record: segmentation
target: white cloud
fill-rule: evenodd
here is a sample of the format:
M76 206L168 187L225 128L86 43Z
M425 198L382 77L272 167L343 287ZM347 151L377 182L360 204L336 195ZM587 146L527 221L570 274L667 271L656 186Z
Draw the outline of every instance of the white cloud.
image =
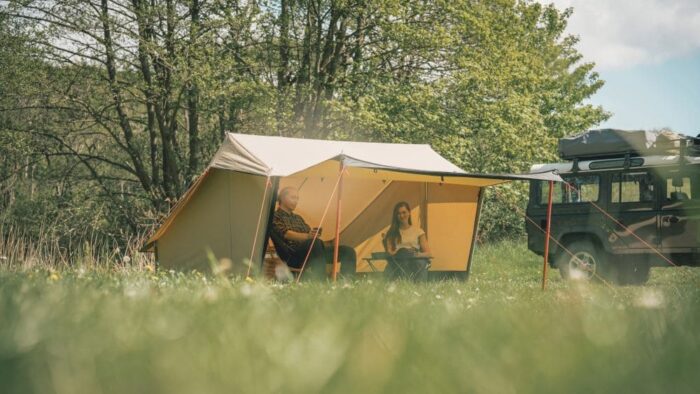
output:
M642 64L656 64L675 57L682 56L700 48L700 0L541 0L542 3L553 3L560 9L573 7L574 11L569 21L568 33L580 36L579 49L586 61L595 61L599 70L622 69Z

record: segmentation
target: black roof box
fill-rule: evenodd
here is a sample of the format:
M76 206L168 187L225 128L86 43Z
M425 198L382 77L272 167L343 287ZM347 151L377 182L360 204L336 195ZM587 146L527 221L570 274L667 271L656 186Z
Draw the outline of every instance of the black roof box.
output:
M559 156L563 159L571 160L577 158L591 159L600 158L619 157L628 154L635 156L661 154L678 154L682 141L688 138L684 136L667 130L658 131L603 129L597 130L591 130L572 136L561 138L558 146Z

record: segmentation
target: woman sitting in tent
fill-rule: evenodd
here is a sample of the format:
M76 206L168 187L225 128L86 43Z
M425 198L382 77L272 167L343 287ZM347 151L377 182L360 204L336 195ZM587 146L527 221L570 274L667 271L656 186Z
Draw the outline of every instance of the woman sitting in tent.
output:
M384 240L386 251L392 256L389 260L389 264L385 270L387 277L391 279L403 277L420 281L427 279L427 270L430 265L430 260L431 256L426 234L420 227L412 225L411 212L409 204L403 201L396 204L393 210L391 224Z

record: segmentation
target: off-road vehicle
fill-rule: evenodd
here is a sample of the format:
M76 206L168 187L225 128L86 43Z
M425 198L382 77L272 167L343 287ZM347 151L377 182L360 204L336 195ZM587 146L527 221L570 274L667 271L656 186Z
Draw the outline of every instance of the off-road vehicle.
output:
M557 171L567 183L554 183L551 225L551 233L554 240L550 244L549 264L558 269L564 278L576 277L607 280L620 284L641 284L648 280L650 266L664 266L697 265L700 261L700 156L696 139L672 133L655 133L606 129L594 130L559 141L560 156L568 161L554 164L539 164L532 166L531 172ZM526 220L529 249L540 255L544 255L544 231L546 224L549 186L548 182L532 181L530 187L527 214L536 224Z

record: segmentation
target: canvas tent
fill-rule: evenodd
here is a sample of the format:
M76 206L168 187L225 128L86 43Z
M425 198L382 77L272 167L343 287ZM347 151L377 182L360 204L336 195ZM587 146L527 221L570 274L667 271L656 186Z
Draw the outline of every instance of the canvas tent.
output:
M561 180L555 173L508 175L468 174L436 153L429 145L396 144L313 140L228 133L207 169L180 200L163 223L147 242L145 249L155 252L159 266L166 269L194 269L207 270L212 259L232 261L234 267L242 267L247 259L261 263L267 243L267 233L275 207L277 191L289 185L299 188L300 200L296 211L313 227L323 227L322 240L334 239L336 229L341 243L355 248L358 256L357 271L370 271L363 259L382 249L381 239L389 227L393 205L399 201L406 201L411 205L413 222L426 232L433 256L431 272L468 274L484 187L520 179Z

